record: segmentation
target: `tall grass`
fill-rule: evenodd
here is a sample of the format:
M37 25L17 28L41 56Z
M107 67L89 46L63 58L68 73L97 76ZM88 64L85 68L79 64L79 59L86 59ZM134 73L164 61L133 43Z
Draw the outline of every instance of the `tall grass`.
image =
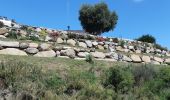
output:
M114 65L110 68L104 68L100 70L98 69L104 67L108 66L97 66L93 62L93 66L87 70L83 70L72 67L68 70L63 70L65 71L59 74L59 69L49 70L44 71L41 66L35 65L37 64L32 64L26 61L16 60L5 60L0 63L0 79L4 80L6 86L4 88L10 90L15 96L17 98L19 94L24 94L22 98L23 100L26 96L28 98L40 100L66 100L70 99L77 100L123 100L152 100L168 100L170 97L170 73L170 67L158 67L150 65L131 65L127 67ZM101 74L97 74L97 72Z

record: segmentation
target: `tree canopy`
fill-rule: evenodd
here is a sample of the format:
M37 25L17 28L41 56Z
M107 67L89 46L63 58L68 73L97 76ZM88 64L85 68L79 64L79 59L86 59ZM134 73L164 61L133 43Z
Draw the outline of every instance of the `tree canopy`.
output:
M146 34L148 35L143 35L137 39L135 40L139 41L151 43L156 43L156 41L155 37L151 36L153 35Z
M106 4L102 2L103 3L100 3L93 5L86 4L82 6L79 12L79 19L83 28L85 31L94 35L100 35L105 32L109 32L109 31L114 29L117 23L118 17L115 11L111 12L108 8L107 4Z

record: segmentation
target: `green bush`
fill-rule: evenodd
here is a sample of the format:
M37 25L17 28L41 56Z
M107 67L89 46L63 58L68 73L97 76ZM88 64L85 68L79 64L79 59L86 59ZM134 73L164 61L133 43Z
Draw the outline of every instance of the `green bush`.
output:
M12 91L16 91L14 92L21 91L25 91L23 90L32 91L38 91L41 86L41 88L43 87L41 83L40 85L39 82L40 81L42 77L41 74L42 76L41 68L38 67L31 64L25 63L27 62L16 61L8 60L10 61L1 62L0 67L0 77L4 79L5 79L5 81L7 85L8 86L12 86ZM32 88L28 87L31 86ZM30 86L27 86L28 85ZM39 88L38 86L39 85Z
M116 92L126 92L130 90L132 88L134 81L133 75L130 70L126 68L122 68L118 66L113 68L111 68L107 71L106 72L106 76L105 80L106 79L104 83L104 86L108 87L112 87Z
M9 38L14 39L18 39L18 36L16 32L14 31L10 31L8 35L6 36Z
M34 36L29 36L29 40L36 41L40 41L40 39L38 37Z
M150 65L140 65L142 66L137 66L133 68L133 72L132 70L134 76L135 82L136 85L139 86L143 85L144 83L148 81L153 80L156 74L156 69L155 71L154 66Z
M28 30L28 26L26 25L22 25L20 29L27 31Z
M85 58L86 62L93 64L94 63L93 56L89 54L87 55L86 56L86 60Z
M148 35L144 35L136 39L138 41L150 43L156 43L156 41L155 37L152 36L152 35L146 34Z
M70 33L70 32L67 34L69 39L74 39L78 38L78 35L74 33Z

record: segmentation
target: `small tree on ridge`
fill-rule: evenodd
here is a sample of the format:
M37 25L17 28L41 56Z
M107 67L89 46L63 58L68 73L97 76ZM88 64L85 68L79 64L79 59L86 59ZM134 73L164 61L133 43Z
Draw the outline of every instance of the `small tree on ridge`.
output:
M108 8L107 4L106 4L102 2L103 3L99 3L94 5L89 5L87 4L82 6L79 12L79 19L83 28L85 31L94 35L100 35L105 32L109 32L109 31L114 29L117 23L118 17L116 13L115 12L111 12Z

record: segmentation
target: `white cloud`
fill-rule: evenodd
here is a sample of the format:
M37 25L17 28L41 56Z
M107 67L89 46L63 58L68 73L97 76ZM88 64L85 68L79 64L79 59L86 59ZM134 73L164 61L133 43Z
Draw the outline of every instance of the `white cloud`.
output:
M138 3L143 1L145 0L133 0L133 1Z

